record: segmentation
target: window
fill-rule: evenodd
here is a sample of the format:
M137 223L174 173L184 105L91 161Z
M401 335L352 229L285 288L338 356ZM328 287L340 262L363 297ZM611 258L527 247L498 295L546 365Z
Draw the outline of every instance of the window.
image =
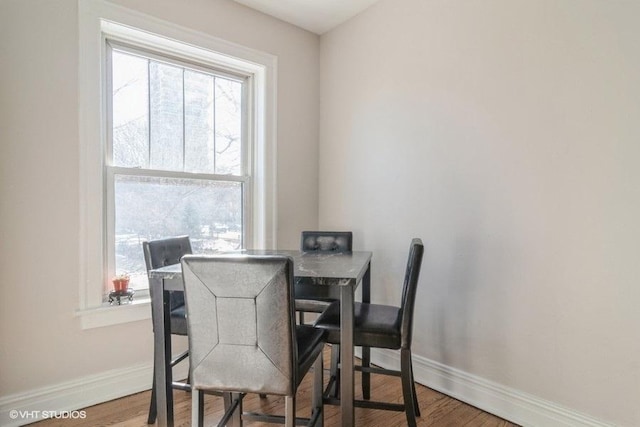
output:
M108 135L107 159L105 163L106 189L108 209L107 233L109 268L115 274L128 273L131 277L131 286L136 289L146 289L148 284L141 241L189 234L195 254L242 249L244 245L246 211L250 210L250 195L252 179L248 166L247 113L249 103L247 85L248 77L164 56L118 43L107 39Z
M105 307L105 295L116 272L133 272L141 288L147 285L140 242L145 239L189 233L196 252L211 252L222 249L275 247L276 213L275 175L276 171L276 57L100 0L79 1L79 115L80 149L79 262L80 278L78 315L83 328L93 328L150 318L149 301L144 292L137 292L131 305Z

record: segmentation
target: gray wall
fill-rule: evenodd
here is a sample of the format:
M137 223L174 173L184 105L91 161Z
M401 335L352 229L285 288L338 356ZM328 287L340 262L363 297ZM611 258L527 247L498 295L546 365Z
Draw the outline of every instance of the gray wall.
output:
M638 2L585 0L490 0L479 2L456 0L382 0L364 13L321 37L320 227L353 229L355 248L373 250L373 300L397 303L410 237L421 237L427 246L416 311L415 353L424 358L621 426L640 426L639 276L640 206L640 31Z

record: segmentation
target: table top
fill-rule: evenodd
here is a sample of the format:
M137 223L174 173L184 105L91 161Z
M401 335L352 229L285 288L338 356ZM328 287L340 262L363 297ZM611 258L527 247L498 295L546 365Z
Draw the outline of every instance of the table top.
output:
M324 279L317 284L331 285L351 285L360 281L368 268L373 253L366 251L358 251L342 253L302 252L298 250L245 250L215 255L241 256L246 255L281 255L290 256L293 260L295 278L304 277ZM180 277L182 273L180 264L176 264L149 271L149 277L168 279Z

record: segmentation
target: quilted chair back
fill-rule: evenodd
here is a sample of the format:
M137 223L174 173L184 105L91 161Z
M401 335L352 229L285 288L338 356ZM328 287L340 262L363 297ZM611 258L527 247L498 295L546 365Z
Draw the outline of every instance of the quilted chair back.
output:
M146 266L147 270L159 268L174 264L179 264L181 256L192 253L192 247L188 236L180 236L154 240L147 242L143 242L143 247Z
M143 252L147 271L179 263L182 256L193 253L189 236L180 236L142 242ZM172 310L184 305L184 295L182 291L172 291L170 294L170 309ZM184 333L181 329L185 327L177 327L181 330L173 333Z
M352 232L313 231L303 231L301 235L301 250L304 252L352 252Z
M182 265L185 288L191 364L191 381L193 388L291 396L295 391L297 383L295 325L292 295L293 267L291 258L279 256L195 256L183 256Z

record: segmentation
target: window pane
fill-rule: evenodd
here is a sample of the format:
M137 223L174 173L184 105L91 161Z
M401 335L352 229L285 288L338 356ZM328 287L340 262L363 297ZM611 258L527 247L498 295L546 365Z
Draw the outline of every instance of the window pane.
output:
M112 129L113 137L113 165L129 167L147 167L148 163L149 149L148 145L149 137L148 94L148 60L135 56L113 50L112 59L112 91L113 125Z
M149 69L150 91L151 153L150 165L152 169L183 171L183 69L173 66L150 61Z
M215 77L215 141L216 161L215 166L217 174L230 174L239 175L243 172L241 167L242 157L241 145L242 127L242 83L218 77Z
M213 85L213 76L201 73L185 70L185 171L189 172L210 173L215 173L213 138L214 131L213 127L214 113L213 96L214 92Z
M147 287L146 270L141 247L141 241L189 234L194 253L207 253L240 249L242 245L242 184L228 182L115 175L115 230L116 274L127 272L132 276L132 284Z
M243 241L243 183L232 183L201 179L189 179L188 174L176 174L172 172L243 175L247 173L242 141L244 124L243 81L203 68L193 70L170 58L160 59L161 55L153 57L116 45L112 49L112 124L111 159L107 159L106 166L156 170L154 177L121 174L114 176L113 198L108 202L115 215L115 229L108 230L110 242L115 242L115 248L109 247L109 266L115 266L114 274L128 273L131 277L130 285L135 289L146 288L148 284L141 241L186 234L191 237L194 252L201 253L239 249ZM166 174L183 176L187 178L168 178Z

